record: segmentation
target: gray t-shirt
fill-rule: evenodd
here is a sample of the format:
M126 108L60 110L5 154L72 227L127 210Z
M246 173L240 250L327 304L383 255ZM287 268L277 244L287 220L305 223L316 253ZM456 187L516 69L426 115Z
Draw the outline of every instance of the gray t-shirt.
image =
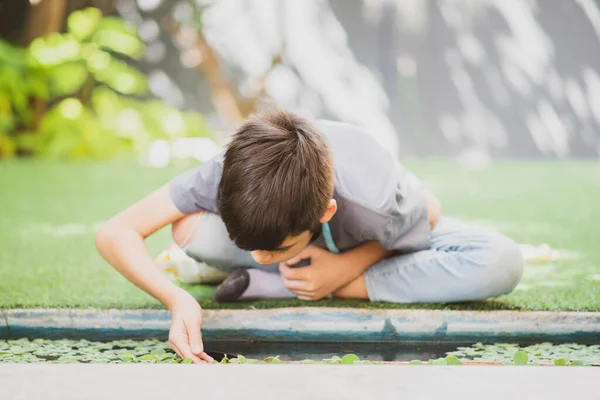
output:
M334 196L339 207L329 224L333 239L338 249L345 251L367 241L376 240L386 249L404 252L411 252L429 248L431 235L428 219L428 210L421 183L372 138L361 129L352 125L332 121L318 120L313 123L326 140L333 155L335 174L335 185ZM186 172L173 179L170 184L170 193L172 201L181 212L189 214L202 210L218 213L217 205L218 189L222 173L223 153L214 158L201 166ZM322 234L313 244L326 249Z

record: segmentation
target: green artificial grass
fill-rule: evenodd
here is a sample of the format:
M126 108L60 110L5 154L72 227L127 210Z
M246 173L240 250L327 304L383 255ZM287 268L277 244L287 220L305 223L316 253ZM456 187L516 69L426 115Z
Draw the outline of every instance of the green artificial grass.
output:
M521 243L539 244L546 243L561 251L561 258L555 262L528 264L522 282L513 293L493 300L472 303L403 305L357 301L327 300L316 302L277 300L238 303L219 305L211 299L213 288L208 286L186 286L198 299L204 308L269 308L287 306L326 306L376 308L465 309L474 310L507 309L520 310L600 310L600 253L597 242L597 223L600 219L600 163L593 161L499 161L482 170L466 169L449 160L434 160L407 161L408 166L431 186L443 201L443 213L496 228ZM156 169L146 168L131 162L97 163L64 163L33 161L11 161L0 164L0 308L41 307L162 308L158 302L129 283L101 259L94 247L94 232L101 222L164 183L191 165ZM151 253L157 255L171 239L167 230L163 230L147 240Z

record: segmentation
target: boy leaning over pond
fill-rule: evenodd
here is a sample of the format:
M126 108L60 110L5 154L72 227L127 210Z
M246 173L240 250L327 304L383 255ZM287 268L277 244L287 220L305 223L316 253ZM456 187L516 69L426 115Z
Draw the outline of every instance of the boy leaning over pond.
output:
M230 274L214 293L217 301L233 301L254 298L278 298L297 297L303 300L315 300L330 296L402 303L421 302L450 302L480 300L508 293L519 283L523 267L520 250L512 240L496 232L471 226L454 219L440 216L440 201L420 184L417 179L371 138L356 126L328 121L310 122L291 113L279 112L250 118L239 128L223 153L198 168L188 171L107 221L98 232L96 242L100 254L130 281L166 305L172 314L169 343L179 356L199 362L212 360L204 353L200 332L202 318L200 305L190 294L170 281L155 264L144 244L144 238L168 224L172 224L173 237L187 255ZM310 261L310 266L294 268L301 260Z

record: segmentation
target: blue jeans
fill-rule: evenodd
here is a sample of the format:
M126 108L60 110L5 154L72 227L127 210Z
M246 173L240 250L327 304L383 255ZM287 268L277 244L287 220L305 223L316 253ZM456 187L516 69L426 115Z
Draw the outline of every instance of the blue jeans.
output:
M370 301L387 301L399 303L428 302L450 302L482 300L511 292L519 282L523 271L523 261L519 247L514 241L492 230L473 226L452 218L442 217L432 233L432 245L430 249L408 254L394 255L375 264L363 273ZM228 272L237 267L259 268L278 273L278 264L262 266L255 262L249 252L237 248L230 239L223 223L217 214L205 213L200 218L198 229L188 245L183 249L189 256L221 270Z

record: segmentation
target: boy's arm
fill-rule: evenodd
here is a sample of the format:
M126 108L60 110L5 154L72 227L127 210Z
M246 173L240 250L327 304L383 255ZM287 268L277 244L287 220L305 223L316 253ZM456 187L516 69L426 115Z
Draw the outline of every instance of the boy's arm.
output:
M378 241L370 241L362 244L353 249L342 254L334 254L322 249L312 246L308 248L299 255L281 265L280 270L287 288L297 294L300 299L315 300L322 298L332 293L340 297L367 298L366 291L362 277L363 272L375 264L394 253L394 251L385 249ZM435 226L441 214L441 201L430 192L425 192L428 204L429 223L432 230ZM303 268L293 268L291 267L306 258L311 258L311 266Z
M310 246L299 255L281 264L279 269L286 287L293 292L302 300L318 300L325 297L352 282L371 266L394 252L382 247L378 241L371 241L362 244L351 250L338 255L315 246ZM303 259L310 259L311 264L303 268L293 268Z
M188 293L171 282L156 266L144 243L144 239L159 229L179 219L184 216L170 200L168 185L167 184L104 223L96 235L96 246L101 256L131 282L157 299L170 309L172 316L172 321L169 344L182 358L191 358L198 363L202 360L212 361L203 351L200 331L201 319L201 308L195 299Z

